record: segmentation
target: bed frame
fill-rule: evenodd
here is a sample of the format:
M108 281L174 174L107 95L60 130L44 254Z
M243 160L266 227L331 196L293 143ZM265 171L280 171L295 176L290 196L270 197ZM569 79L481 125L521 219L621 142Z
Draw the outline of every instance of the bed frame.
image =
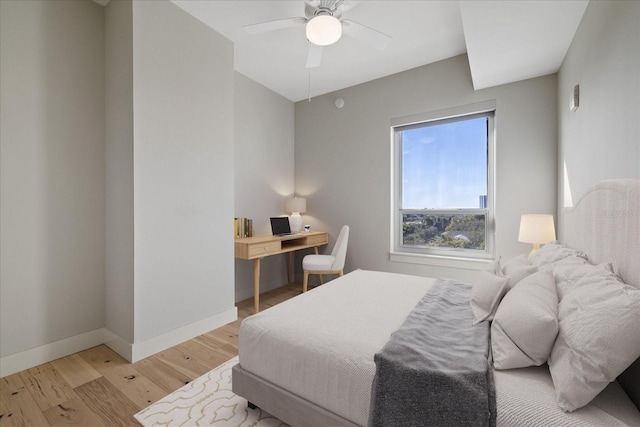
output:
M640 180L612 180L598 183L587 192L574 207L565 210L564 215L563 243L567 246L577 249L587 254L591 262L595 264L606 262L613 263L614 271L627 283L640 289L640 186ZM233 367L232 379L234 392L273 415L295 426L357 426L350 421L293 394L245 370L238 364ZM617 378L627 394L640 410L640 358Z
M232 388L234 392L248 400L250 406L255 405L293 426L299 427L324 427L328 426L343 427L358 427L358 425L346 419L261 378L243 369L239 363L232 368Z

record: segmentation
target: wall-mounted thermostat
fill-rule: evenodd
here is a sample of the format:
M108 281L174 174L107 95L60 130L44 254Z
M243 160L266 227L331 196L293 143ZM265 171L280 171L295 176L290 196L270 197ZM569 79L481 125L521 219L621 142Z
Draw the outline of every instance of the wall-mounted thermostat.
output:
M580 89L579 85L575 85L573 91L572 95L570 99L570 110L571 112L575 112L578 108L579 107Z

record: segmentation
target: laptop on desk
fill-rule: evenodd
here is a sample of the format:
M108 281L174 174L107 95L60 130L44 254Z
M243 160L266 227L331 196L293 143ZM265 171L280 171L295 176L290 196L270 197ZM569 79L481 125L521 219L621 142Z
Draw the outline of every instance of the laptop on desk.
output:
M290 229L289 218L287 217L271 217L270 219L272 231L273 236L284 236L292 234Z

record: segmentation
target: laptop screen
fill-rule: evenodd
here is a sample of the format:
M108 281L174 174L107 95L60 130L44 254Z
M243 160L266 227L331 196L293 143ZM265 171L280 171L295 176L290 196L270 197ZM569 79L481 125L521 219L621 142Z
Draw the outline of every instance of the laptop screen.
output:
M271 217L270 219L272 231L273 235L282 235L291 234L290 226L288 217Z

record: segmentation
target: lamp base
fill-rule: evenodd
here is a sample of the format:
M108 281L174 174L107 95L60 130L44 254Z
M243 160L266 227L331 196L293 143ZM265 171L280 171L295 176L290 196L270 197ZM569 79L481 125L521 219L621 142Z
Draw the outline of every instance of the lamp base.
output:
M535 254L540 248L540 244L533 243L533 248L531 251L528 256L528 260L531 261L532 258Z
M299 213L294 212L289 218L291 232L294 233L300 233L302 230L302 219Z

